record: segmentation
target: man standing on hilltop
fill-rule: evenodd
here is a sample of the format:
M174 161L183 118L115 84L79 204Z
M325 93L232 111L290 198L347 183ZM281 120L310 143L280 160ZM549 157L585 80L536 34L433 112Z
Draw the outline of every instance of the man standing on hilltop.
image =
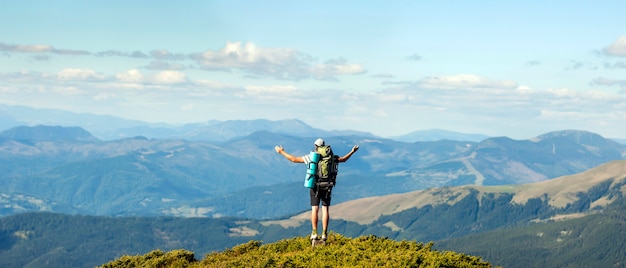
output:
M335 156L332 152L329 145L325 145L324 139L318 138L314 143L315 149L312 154L296 157L284 151L283 146L275 146L275 151L294 163L305 163L308 167L310 163L314 163L317 168L314 177L316 183L310 187L310 203L312 207L311 221L312 227L311 240L315 240L318 238L317 231L319 206L321 201L323 211L322 222L323 230L321 239L325 241L327 237L328 226L329 222L329 207L331 203L331 192L336 178L338 162L346 162L359 148L358 144L354 146L349 153L341 157ZM318 153L319 159L312 159L312 156Z

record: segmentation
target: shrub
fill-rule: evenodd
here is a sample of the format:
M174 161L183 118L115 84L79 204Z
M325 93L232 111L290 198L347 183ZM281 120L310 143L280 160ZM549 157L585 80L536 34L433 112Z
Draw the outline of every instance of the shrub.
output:
M265 245L258 241L251 241L220 252L208 253L203 260L197 261L193 258L193 253L188 251L180 250L164 253L158 250L149 253L143 256L125 256L102 266L107 268L130 267L196 267L200 268L211 267L491 267L490 263L484 261L479 257L448 251L437 251L432 249L433 242L427 244L407 241L396 241L388 238L373 236L364 236L352 239L333 233L329 237L326 245L312 247L309 238L299 237L288 239Z

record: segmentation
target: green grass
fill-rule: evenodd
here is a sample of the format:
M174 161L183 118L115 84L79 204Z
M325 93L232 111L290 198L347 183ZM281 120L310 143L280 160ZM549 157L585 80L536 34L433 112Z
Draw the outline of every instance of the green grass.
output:
M156 250L142 256L123 256L100 267L103 268L140 267L294 267L492 267L492 265L479 257L448 251L432 250L433 242L427 244L407 241L396 241L391 239L374 236L364 236L352 239L332 232L325 246L311 247L310 241L304 237L299 237L281 240L275 243L265 244L255 240L218 252L209 253L201 260L195 260L193 252L182 250L174 250L166 253Z

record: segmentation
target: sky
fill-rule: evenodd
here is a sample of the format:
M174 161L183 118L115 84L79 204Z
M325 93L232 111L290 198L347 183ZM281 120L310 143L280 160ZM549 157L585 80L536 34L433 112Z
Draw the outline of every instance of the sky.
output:
M0 14L0 104L116 116L129 119L177 124L205 122L212 120L298 119L313 127L328 130L357 130L385 137L404 135L414 131L434 129L525 139L553 131L576 129L594 132L608 138L626 138L626 1L448 1L142 1L64 1L5 0Z

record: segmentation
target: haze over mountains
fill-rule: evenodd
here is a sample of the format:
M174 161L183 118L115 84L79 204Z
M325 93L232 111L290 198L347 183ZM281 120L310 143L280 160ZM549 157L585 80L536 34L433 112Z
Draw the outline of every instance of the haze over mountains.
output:
M20 106L0 105L0 131L19 126L36 126L40 125L55 126L82 127L100 140L112 140L142 136L153 139L183 139L193 141L213 141L222 142L235 138L242 137L261 130L301 137L320 136L353 135L372 136L372 134L347 130L323 130L313 128L296 119L291 120L271 121L263 119L253 120L211 121L198 123L180 124L150 123L103 115L81 114L57 110L43 109L36 109Z
M97 215L161 215L213 217L232 216L255 218L282 217L307 210L306 190L302 185L303 167L286 161L273 151L273 146L280 144L295 155L307 154L316 133L306 137L264 131L254 132L248 135L229 134L238 137L224 142L193 141L181 139L150 139L139 137L105 141L97 139L80 127L36 126L32 127L17 127L0 132L1 180L3 215L29 211L48 211ZM568 130L546 133L530 140L514 140L504 137L488 138L480 142L444 140L408 143L365 135L328 136L327 140L337 154L344 154L355 144L362 145L358 155L340 167L340 175L334 198L337 203L364 197L407 192L436 187L466 185L504 185L537 182L560 176L578 173L609 161L625 159L626 146L589 132ZM237 122L246 126L244 133L257 123L266 128L281 130L286 122L261 121ZM271 209L263 209L267 202L285 204Z
M347 130L341 130L315 129L296 119L276 121L271 121L262 119L254 120L212 121L184 124L151 123L104 115L97 115L85 113L78 113L49 109L36 109L24 106L13 106L0 104L0 131L19 126L33 126L42 125L53 126L82 127L100 140L113 140L141 136L153 139L180 139L204 141L225 141L235 138L245 136L257 131L267 131L301 137L320 137L347 135L374 136L374 134ZM480 142L489 136L477 133L468 134L447 130L437 129L417 130L421 128L416 125L416 131L395 137L382 137L403 142L418 142L444 140L467 141ZM623 144L626 144L626 138L608 137Z

